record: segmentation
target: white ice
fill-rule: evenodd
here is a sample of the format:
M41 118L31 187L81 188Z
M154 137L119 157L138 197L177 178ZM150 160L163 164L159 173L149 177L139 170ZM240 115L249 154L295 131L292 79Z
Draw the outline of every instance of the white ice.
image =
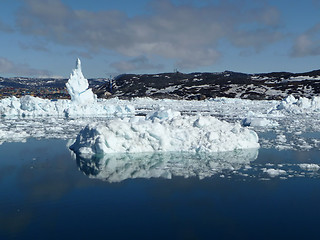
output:
M311 99L303 97L297 98L296 99L293 95L289 95L289 96L282 100L276 107L273 111L284 111L297 114L300 113L302 114L310 112L320 112L320 97L316 96L312 97Z
M23 116L21 117L29 116L35 117L36 116L61 116L65 117L76 116L92 116L133 115L136 113L133 105L126 101L121 101L117 99L107 100L97 100L96 96L92 92L92 90L88 88L89 85L87 79L84 78L82 73L80 60L78 58L76 67L73 71L66 85L72 100L58 100L54 101L31 96L24 96L20 98L11 97L0 100L0 116Z
M258 135L252 130L240 126L240 123L229 123L225 121L221 121L214 117L210 116L183 116L170 110L160 110L146 116L145 118L139 117L128 119L113 119L104 124L91 124L85 127L79 134L75 142L70 148L78 154L88 156L95 154L125 152L199 152L220 152L231 151L240 149L259 148Z
M79 106L72 108L67 100L62 100L57 104L49 100L34 98L29 96L18 99L14 97L1 100L0 113L2 109L7 117L2 117L0 124L1 131L0 142L7 141L20 141L21 138L35 137L48 138L75 138L81 129L90 123L94 122L107 123L112 118L126 114L130 114L146 115L150 117L155 110L164 109L172 109L172 113L179 112L184 116L194 116L199 114L205 117L210 116L233 123L242 123L259 134L259 142L262 148L270 148L299 150L320 149L320 112L309 109L302 109L305 114L301 111L297 113L290 111L283 110L278 110L277 106L281 104L281 101L264 101L220 98L202 101L168 100L169 99L157 100L146 98L136 98L130 101L117 99L97 100L97 104L89 107L83 106ZM69 115L69 118L65 119L65 115ZM110 116L107 118L100 118L103 116ZM18 116L31 116L22 118ZM51 109L59 109L57 112ZM310 131L313 135L307 135ZM91 118L84 118L89 115ZM103 106L104 110L100 110ZM169 114L168 110L165 114ZM87 115L83 115L86 111Z
M279 169L275 169L271 168L269 169L263 168L265 169L262 169L264 173L267 173L270 177L274 178L272 177L276 177L282 175L286 175L286 171L284 170Z
M89 85L88 81L84 77L82 73L81 67L81 63L80 59L77 59L76 66L76 67L71 74L69 79L66 85L68 92L71 98L71 101L75 103L75 104L84 105L91 104L95 103L97 98L95 94L93 94L92 89L88 89Z
M311 171L318 171L320 168L320 166L317 164L308 164L304 163L306 164L299 164L299 167L304 170Z
M220 98L210 99L202 101L173 100L165 99L135 98L129 101L115 98L106 100L97 99L88 87L88 83L82 74L80 61L77 61L77 67L73 70L67 85L72 100L63 100L53 101L29 96L25 96L20 98L12 97L0 100L0 114L2 118L0 124L0 142L7 141L19 141L30 137L43 138L73 138L89 123L94 122L109 126L110 121L117 122L125 127L128 123L124 120L118 119L118 117L138 115L146 115L145 126L152 129L156 126L164 127L164 123L156 123L163 118L168 118L167 124L178 113L184 119L190 118L200 115L202 119L213 117L217 119L226 121L232 124L241 124L254 131L259 135L259 142L262 148L268 148L301 150L320 149L320 97L306 98L300 98L290 95L281 101L251 100ZM140 118L134 118L130 121L135 121ZM109 118L96 119L105 116ZM165 143L161 148L166 149ZM155 116L155 112L160 115Z

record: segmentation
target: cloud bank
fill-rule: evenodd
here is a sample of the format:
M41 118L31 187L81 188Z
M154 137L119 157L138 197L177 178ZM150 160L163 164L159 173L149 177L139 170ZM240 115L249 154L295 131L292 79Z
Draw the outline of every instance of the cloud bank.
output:
M143 56L140 56L127 61L121 61L112 63L111 66L117 70L119 72L127 72L139 70L162 70L164 66L161 64L157 64L157 65L150 63L150 61L147 57Z
M52 75L49 71L45 70L41 70L32 68L28 65L26 64L17 64L9 60L10 59L0 57L0 74L13 74L16 76L33 76L48 77Z
M304 33L298 36L295 41L292 52L292 56L296 57L315 56L320 55L320 23L315 25L315 26Z
M132 70L144 67L151 68L160 68L159 64L151 64L148 59L152 59L156 56L174 61L178 68L190 68L213 65L223 54L219 49L220 44L225 42L239 48L250 48L259 51L268 45L282 38L282 34L278 29L280 22L280 13L276 8L262 3L257 7L248 6L245 1L222 1L216 4L206 4L202 6L196 6L189 3L176 5L167 0L161 1L154 1L150 6L148 14L130 17L123 12L114 10L94 12L70 8L60 0L23 0L23 4L16 18L16 26L19 31L25 34L43 38L47 40L64 45L85 47L88 51L112 50L132 60L113 63L113 67L119 70Z

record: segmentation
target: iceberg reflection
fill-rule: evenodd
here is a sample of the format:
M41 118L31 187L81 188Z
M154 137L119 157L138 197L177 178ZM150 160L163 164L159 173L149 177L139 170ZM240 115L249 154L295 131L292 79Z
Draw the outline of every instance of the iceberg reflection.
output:
M72 154L76 159L79 170L91 178L99 179L110 182L120 182L127 179L144 178L161 178L170 179L175 176L181 176L186 178L191 177L197 177L201 179L212 176L216 174L221 174L228 171L234 171L246 166L256 159L258 155L258 149L246 149L244 150L238 150L230 152L208 153L195 154L195 153L168 152L164 153L137 153L131 154L125 153L109 154L87 158Z

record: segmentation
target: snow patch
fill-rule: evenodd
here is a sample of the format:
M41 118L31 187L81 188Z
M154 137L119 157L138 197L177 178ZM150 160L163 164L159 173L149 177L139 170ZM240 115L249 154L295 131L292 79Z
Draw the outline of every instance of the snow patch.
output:
M291 77L287 80L291 82L296 81L309 81L320 80L320 76L297 76L295 77ZM284 79L283 81L285 81Z

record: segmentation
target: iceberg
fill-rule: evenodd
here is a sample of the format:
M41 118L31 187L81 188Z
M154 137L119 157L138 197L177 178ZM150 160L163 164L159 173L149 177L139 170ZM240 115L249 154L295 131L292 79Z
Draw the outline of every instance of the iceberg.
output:
M84 77L82 73L80 60L77 58L76 67L71 74L66 86L71 99L72 100L58 100L54 101L31 96L24 96L20 98L16 98L15 96L0 100L0 116L20 116L24 117L29 116L62 116L66 117L73 116L91 116L134 115L135 113L135 109L133 105L129 104L129 102L123 102L115 100L108 100L98 99L89 87L88 81Z
M79 58L78 58L76 63L76 67L71 74L69 79L67 83L66 84L67 90L71 98L71 101L77 104L82 105L92 104L92 103L96 102L97 97L96 96L92 91L92 89L88 89L89 85L87 79L85 79L82 73L81 66L81 62Z
M238 123L230 123L223 121L211 116L204 116L200 115L196 116L182 115L179 113L174 113L170 110L160 110L161 112L157 111L144 117L138 117L119 119L112 119L104 124L89 124L80 131L74 143L70 147L75 153L88 157L98 154L121 153L164 152L192 152L196 153L203 152L221 152L232 151L240 149L259 148L258 135L253 130L243 127Z
M272 111L276 110L283 111L291 113L296 113L315 112L320 112L320 98L319 96L315 96L310 99L304 97L296 98L292 95L289 95L289 96L282 100L276 107L277 108Z

